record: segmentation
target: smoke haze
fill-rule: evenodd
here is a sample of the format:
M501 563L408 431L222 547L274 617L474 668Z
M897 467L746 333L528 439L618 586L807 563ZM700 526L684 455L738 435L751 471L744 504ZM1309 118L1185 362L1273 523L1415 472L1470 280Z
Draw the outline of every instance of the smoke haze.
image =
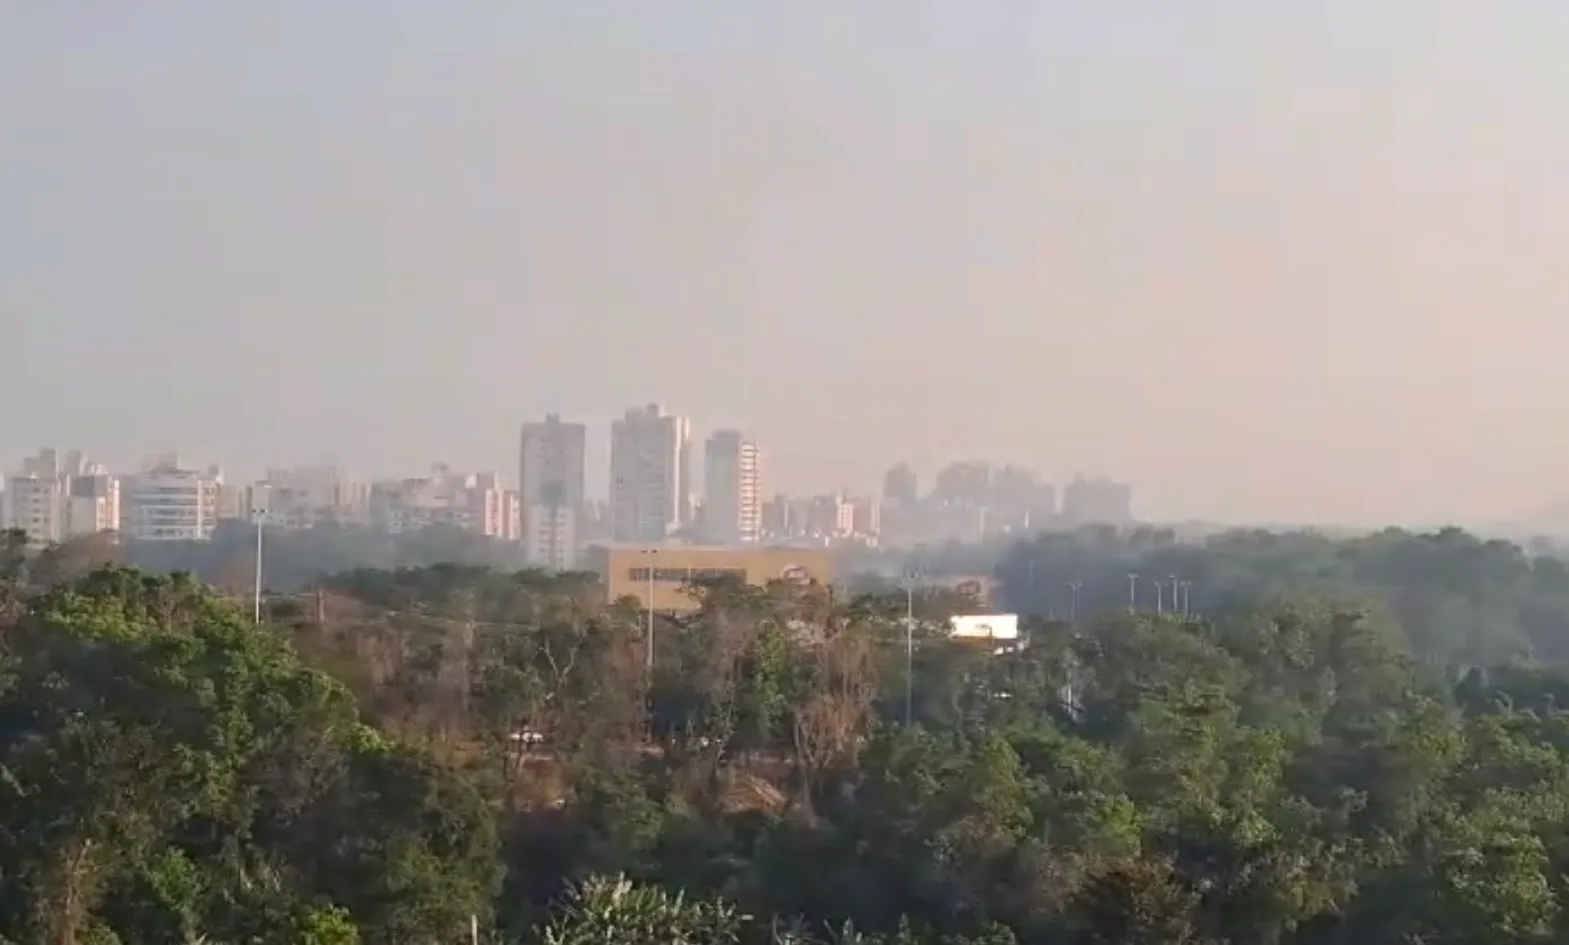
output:
M0 344L12 393L0 406L0 453L11 458L48 443L126 463L163 448L241 469L327 459L363 475L421 470L433 459L514 474L517 424L550 411L600 424L629 405L658 401L709 428L746 428L770 455L770 484L793 489L874 486L888 464L979 457L1037 465L1059 482L1082 469L1134 482L1143 516L1357 522L1501 519L1556 496L1569 477L1562 418L1569 333L1561 248L1569 243L1569 5L1521 1L1054 3L1013 0L400 2L12 3L0 15Z

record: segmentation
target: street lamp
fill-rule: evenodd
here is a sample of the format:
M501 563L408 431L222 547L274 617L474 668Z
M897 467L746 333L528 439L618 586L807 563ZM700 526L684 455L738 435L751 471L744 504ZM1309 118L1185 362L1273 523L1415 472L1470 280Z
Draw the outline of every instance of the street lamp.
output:
M913 631L915 623L914 614L914 593L919 575L917 571L911 570L906 575L906 587L907 605L905 631L906 659L905 726L911 726L913 719Z
M255 524L256 536L253 600L253 622L260 626L262 615L263 553L263 538L266 509L252 509L252 516Z
M644 549L643 554L649 556L649 562L646 570L647 574L646 637L646 661L648 670L652 672L654 666L655 648L654 640L655 632L654 607L655 583L655 557L658 553L658 549Z

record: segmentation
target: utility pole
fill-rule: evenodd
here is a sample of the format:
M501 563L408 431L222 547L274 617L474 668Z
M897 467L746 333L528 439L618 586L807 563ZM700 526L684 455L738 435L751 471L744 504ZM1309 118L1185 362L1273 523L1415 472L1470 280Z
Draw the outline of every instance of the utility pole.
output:
M1171 587L1171 611L1176 614L1179 609L1178 600L1179 590L1178 583L1178 579L1174 574L1167 577Z
M1073 627L1077 627L1078 623L1080 590L1082 586L1082 582L1076 580L1068 583L1071 595L1070 602L1070 622Z
M1136 612L1137 606L1136 591L1138 579L1138 573L1128 573L1128 612L1131 614Z
M918 572L912 570L906 576L907 605L905 627L906 684L904 713L906 728L913 724L913 694L914 690L913 661L913 632L915 623L914 610L914 597Z
M458 677L462 706L465 713L470 712L472 705L472 687L473 655L477 630L476 607L473 592L465 594L465 616L461 641L462 649L462 663L453 669Z
M253 621L256 625L260 625L262 621L263 550L263 544L264 522L266 514L265 509L253 509L252 514L254 520L256 533L254 583L253 592Z
M1164 585L1156 578L1153 583L1157 593L1157 602L1156 613L1160 614L1164 612Z
M652 674L655 660L655 618L654 614L655 598L655 563L658 549L645 549L645 554L649 556L649 563L647 569L647 587L646 662L648 671Z

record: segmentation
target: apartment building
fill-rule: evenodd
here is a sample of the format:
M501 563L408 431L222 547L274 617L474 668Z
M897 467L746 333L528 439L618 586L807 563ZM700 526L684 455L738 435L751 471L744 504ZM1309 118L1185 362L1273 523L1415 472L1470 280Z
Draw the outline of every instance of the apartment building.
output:
M25 532L29 542L37 544L59 543L63 536L64 520L61 483L53 477L17 474L7 477L4 494L5 502L4 524L6 528Z
M547 414L545 421L523 424L520 438L518 499L524 559L530 566L559 570L575 568L585 541L585 481L587 430L584 424L562 422L558 414Z
M611 499L613 539L620 542L660 542L688 527L692 522L690 441L691 429L689 419L667 413L658 405L628 409L622 418L611 421Z
M712 434L706 442L702 517L704 537L711 544L727 546L758 543L762 532L761 453L757 445L738 430L720 430Z
M225 498L223 516L252 520L260 515L267 527L288 530L302 530L333 522L356 523L365 521L368 501L368 486L345 481L334 466L309 466L305 467L268 469L264 479L238 490L232 499Z
M878 544L881 525L881 506L873 498L853 496L843 493L833 493L810 496L792 496L778 495L763 505L762 514L763 532L766 539L801 545L833 545L846 542L868 545Z
M372 483L369 495L368 508L370 525L392 533L408 532L439 525L455 527L487 537L511 541L518 541L520 529L517 494L502 488L494 473L454 473L447 466L437 465L429 476Z
M1134 521L1132 509L1133 491L1131 486L1104 476L1086 477L1081 475L1074 478L1062 491L1061 520L1070 527L1095 524L1124 526Z
M121 515L121 486L119 480L102 467L90 467L81 474L69 477L64 484L63 497L65 537L70 538L119 531Z
M215 466L204 469L184 467L176 455L151 457L140 471L123 479L120 488L121 532L125 538L138 541L209 541L219 519L219 496L223 481L222 470Z
M7 477L0 501L0 522L6 527L25 531L31 543L54 543L116 529L119 515L119 486L102 465L90 464L81 452L46 449L24 460L19 471Z
M217 499L217 516L220 521L253 521L253 487L247 484L226 482L219 485Z
M919 499L919 480L917 474L908 462L900 462L885 473L883 481L882 497L884 502L908 505L913 504Z

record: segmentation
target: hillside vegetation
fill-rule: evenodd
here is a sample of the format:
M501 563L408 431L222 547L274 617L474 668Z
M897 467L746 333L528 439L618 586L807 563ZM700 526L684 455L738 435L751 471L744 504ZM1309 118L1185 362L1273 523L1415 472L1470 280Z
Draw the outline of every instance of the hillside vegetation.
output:
M923 596L907 642L903 595L850 597L820 588L709 586L695 616L649 624L633 602L601 604L590 579L458 565L344 572L269 605L263 626L193 578L149 574L66 550L34 555L12 542L0 555L0 938L14 945L469 942L635 945L714 943L1383 945L1390 942L1496 945L1569 941L1569 680L1554 663L1565 646L1550 616L1563 566L1456 532L1321 544L1303 536L1233 536L1216 548L1145 547L1142 567L1194 581L1195 615L1127 612L1125 548L1107 542L1098 572L1051 540L1018 548L999 565L1005 593L1026 611L1057 609L1065 580L1084 584L1080 623L1029 619L1030 646L1003 654L950 642L941 631L952 597Z

